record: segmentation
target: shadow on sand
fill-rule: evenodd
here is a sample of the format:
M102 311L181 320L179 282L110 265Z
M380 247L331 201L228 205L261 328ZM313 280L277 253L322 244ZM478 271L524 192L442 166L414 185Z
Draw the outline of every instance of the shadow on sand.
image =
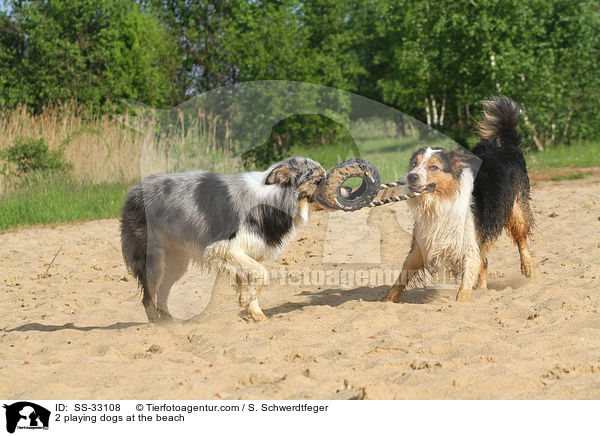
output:
M80 327L76 326L72 323L67 323L63 325L49 325L38 323L30 323L10 329L1 329L5 332L15 332L38 331L51 332L63 330L89 331L94 330L119 330L138 326L147 325L147 323L135 322L127 322L123 323L117 323L106 326L84 326Z
M375 288L365 287L361 287L347 290L341 289L328 289L317 292L304 291L298 295L308 297L308 301L304 302L287 302L280 305L269 308L263 310L267 317L291 312L312 306L324 306L337 307L349 301L356 301L360 300L368 302L379 302L387 293L390 287L386 286L380 286ZM436 299L439 295L437 290L432 288L417 288L405 291L402 295L399 303L418 304L426 304ZM379 303L382 304L395 304L393 303Z

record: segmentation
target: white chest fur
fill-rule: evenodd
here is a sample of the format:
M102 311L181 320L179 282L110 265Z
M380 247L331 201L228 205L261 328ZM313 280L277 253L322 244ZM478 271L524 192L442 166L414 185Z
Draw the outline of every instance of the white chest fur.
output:
M474 219L471 206L474 177L470 169L465 169L460 178L458 192L454 198L442 200L433 196L429 197L425 195L417 199L408 201L415 219L414 237L423 255L425 268L439 267L443 265L457 270L467 257L473 257L478 255L478 246Z

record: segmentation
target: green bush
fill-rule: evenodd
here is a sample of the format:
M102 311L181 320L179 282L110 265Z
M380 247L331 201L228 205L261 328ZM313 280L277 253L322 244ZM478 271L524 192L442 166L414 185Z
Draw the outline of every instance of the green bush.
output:
M66 161L62 150L49 150L49 149L43 138L38 139L28 138L18 138L14 144L1 152L0 156L8 162L16 165L20 173L24 173L41 170L70 171L72 168L72 164Z
M265 143L245 151L241 156L246 170L264 170L274 163L293 155L293 148L300 146L314 150L325 148L337 148L349 143L354 144L353 140L345 128L331 119L320 115L309 114L291 116L277 123L273 128L270 137Z

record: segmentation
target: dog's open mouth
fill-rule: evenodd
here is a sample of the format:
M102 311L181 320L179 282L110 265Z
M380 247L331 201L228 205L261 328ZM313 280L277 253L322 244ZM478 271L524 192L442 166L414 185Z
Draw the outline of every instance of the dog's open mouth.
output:
M422 186L417 187L412 185L407 185L410 191L417 194L423 194L421 193L431 192L435 190L436 184L434 183L430 183L430 184Z

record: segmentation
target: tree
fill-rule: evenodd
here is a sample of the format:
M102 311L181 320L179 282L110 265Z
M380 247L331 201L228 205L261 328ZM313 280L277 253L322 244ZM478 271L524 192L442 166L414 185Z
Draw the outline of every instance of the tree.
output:
M20 74L19 82L10 77L10 87L19 91L18 101L27 103L37 109L56 101L75 100L86 106L106 107L124 98L137 99L153 105L173 102L175 91L174 82L177 65L176 48L172 39L154 16L138 8L136 4L126 0L56 0L51 2L39 1L13 2L10 16L16 35L3 45L5 51L17 54L11 70ZM4 99L14 104L16 98L5 92Z
M19 30L18 25L6 12L0 12L0 107L5 106L13 105L20 101L21 96L19 91L20 87L21 79L23 77L22 64L19 60L23 58L24 44L25 42L22 34Z
M369 77L377 81L377 90L384 101L410 113L430 125L448 133L463 141L473 123L471 116L477 109L474 104L494 94L505 94L520 103L523 110L524 129L538 147L554 142L560 133L563 140L586 131L583 126L599 125L598 111L582 110L598 103L599 88L598 62L600 58L598 38L599 18L596 2L588 0L546 2L542 0L480 0L472 1L450 0L443 2L411 2L407 0L385 1L375 2L374 22L375 34L373 62L369 67Z
M227 26L232 15L245 2L237 0L224 1L220 0L201 0L197 1L175 0L142 0L142 4L156 15L175 37L179 55L181 61L177 69L177 79L180 100L192 95L234 83L235 72L230 60L229 53L224 45L223 40L228 31Z

